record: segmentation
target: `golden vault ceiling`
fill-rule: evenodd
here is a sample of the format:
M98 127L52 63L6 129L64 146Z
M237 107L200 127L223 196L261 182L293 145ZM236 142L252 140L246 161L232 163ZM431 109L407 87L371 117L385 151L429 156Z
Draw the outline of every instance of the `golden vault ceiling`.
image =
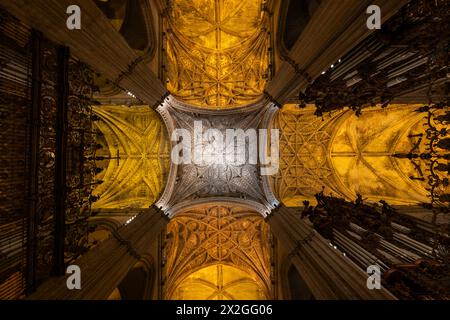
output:
M220 264L215 264L192 273L183 280L176 289L171 297L174 300L263 300L267 299L263 288L250 276L245 272L240 269L226 265Z
M418 139L415 135L425 132L423 125L424 115L413 111L420 106L398 106L391 106L386 110L366 110L359 118L348 112L342 119L335 132L330 153L331 164L338 179L338 187L347 198L355 198L357 192L370 200L377 201L381 199L385 200L392 204L412 204L421 202L426 203L430 201L427 197L426 182L412 179L410 177L416 176L416 169L410 160L392 157L396 154L408 154L413 148Z
M255 102L262 94L269 76L269 48L270 44L269 25L269 17L263 10L266 0L173 0L166 21L166 33L167 85L168 89L174 96L187 103L200 107L214 109L223 109L241 106Z
M99 200L93 204L94 209L139 208L147 208L157 200L165 184L170 164L170 144L164 124L158 114L147 106L134 107L120 106L102 106L93 108L94 112L101 120L95 123L103 135L102 142L103 147L97 151L97 165L104 169L95 179L104 181L94 191L94 195L99 196Z
M291 204L297 206L301 204L301 200L313 198L314 194L321 191L324 184L333 179L333 174L331 169L327 164L327 157L328 147L331 141L332 132L336 119L328 119L324 121L313 114L313 112L300 110L296 105L286 105L280 111L276 113L270 126L280 130L280 169L278 173L270 178L272 189L278 199L286 204Z
M266 299L271 298L271 238L268 225L264 221L260 214L236 205L227 205L209 204L190 209L178 214L172 219L167 228L166 243L164 250L164 256L165 298L170 299Z
M408 154L418 141L417 134L424 132L424 115L413 111L420 106L408 105L394 105L386 109L374 108L365 110L361 116L357 118L352 111L339 111L321 119L313 115L313 111L304 110L288 105L275 115L271 126L280 129L280 172L269 180L277 197L290 206L299 206L303 200L313 200L316 193L324 190L351 200L355 199L357 194L361 194L364 198L374 201L385 200L392 204L409 204L430 201L427 197L426 182L414 179L418 169L410 160L392 156L396 154Z

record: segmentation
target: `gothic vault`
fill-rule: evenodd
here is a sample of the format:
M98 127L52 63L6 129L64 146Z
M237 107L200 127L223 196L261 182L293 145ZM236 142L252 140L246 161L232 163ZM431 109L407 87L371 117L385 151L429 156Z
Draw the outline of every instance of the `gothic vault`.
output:
M446 0L45 0L26 1L2 0L0 4L0 273L0 299L169 300L450 300L450 129L450 2ZM381 10L380 28L371 28L367 23L369 6ZM67 9L74 6L81 12L81 28L72 28ZM82 272L81 285L67 281L68 272Z

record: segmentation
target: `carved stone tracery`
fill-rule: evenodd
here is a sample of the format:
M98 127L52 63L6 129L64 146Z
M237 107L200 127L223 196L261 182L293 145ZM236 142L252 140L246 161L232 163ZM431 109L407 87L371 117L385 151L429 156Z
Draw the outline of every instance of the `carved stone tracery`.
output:
M164 187L169 169L170 147L166 131L157 113L145 106L137 106L130 108L126 106L103 106L94 108L94 113L101 119L97 123L97 127L103 134L103 139L97 142L103 147L93 156L104 170L96 176L104 182L94 190L95 195L100 197L94 205L95 209L118 208L144 208L149 206L157 200L161 191Z
M333 187L333 172L327 157L332 138L332 134L334 125L341 114L339 113L330 118L326 118L325 121L313 115L312 112L303 111L293 106L287 106L276 113L272 121L271 127L280 129L280 169L278 174L269 178L272 189L280 201L295 201L296 197L311 198L325 186Z
M271 251L270 247L271 239L268 226L259 214L241 206L217 203L197 206L177 214L167 227L166 244L164 248L165 297L171 298L178 285L188 276L198 270L215 265L228 265L244 271L264 289L265 298L270 298L272 293L271 284Z
M270 180L273 189L278 198L288 205L297 206L304 200L314 201L314 194L323 190L352 200L358 194L362 194L364 198L376 201L383 198L394 204L416 204L429 202L429 193L424 178L417 178L418 167L410 162L407 155L418 142L419 137L425 130L423 116L415 111L421 105L394 105L385 110L378 107L367 109L358 117L350 111L339 111L321 118L314 116L313 112L288 105L276 114L271 125L281 130L280 149L281 157L279 174ZM426 172L426 166L422 166L419 170Z
M198 165L194 163L190 164L182 164L177 166L177 176L173 177L174 181L168 181L170 185L165 189L172 189L164 194L158 203L165 208L169 208L181 202L206 197L229 197L242 198L257 201L270 208L270 206L263 193L260 177L260 171L258 165L250 164L246 161L244 165L237 165L228 163L220 164L212 164ZM176 109L176 102L173 98L170 103L174 105L172 106L168 103L166 107L169 115L177 129L185 129L191 134L192 144L194 139L194 121L201 121L204 133L209 129L218 129L225 137L227 129L242 129L245 131L248 129L257 129L262 116L267 108L261 108L255 116L255 112L247 113L242 113L225 117L217 115L195 114Z
M203 1L175 0L170 2L165 21L166 54L167 66L168 90L178 98L190 104L204 108L217 109L224 109L242 106L256 101L262 94L269 76L270 54L270 19L264 8L266 1L262 0L241 1L237 0L209 0Z

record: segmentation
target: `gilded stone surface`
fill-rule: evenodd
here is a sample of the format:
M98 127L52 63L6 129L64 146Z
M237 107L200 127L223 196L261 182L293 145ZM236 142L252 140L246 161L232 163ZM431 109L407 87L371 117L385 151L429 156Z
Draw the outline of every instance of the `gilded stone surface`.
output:
M104 182L94 190L94 194L101 198L94 204L94 208L103 209L130 208L147 208L157 200L164 186L170 163L170 147L166 129L157 113L146 106L130 108L126 106L103 106L94 108L95 113L102 120L97 122L97 127L103 134L103 148L99 150L97 156L105 158L97 162L104 170L96 177Z
M218 205L210 204L189 209L177 215L170 223L167 228L165 252L165 276L167 280L165 288L166 298L179 299L267 299L271 296L270 271L270 262L271 256L270 245L271 241L269 228L261 216L257 213L237 205ZM203 290L198 289L201 284Z
M262 11L264 1L260 0L243 1L235 0L173 0L166 21L166 29L167 87L172 94L185 102L199 107L215 109L223 109L241 106L254 102L261 96L269 76L269 53L270 37L268 33L269 21L266 13Z

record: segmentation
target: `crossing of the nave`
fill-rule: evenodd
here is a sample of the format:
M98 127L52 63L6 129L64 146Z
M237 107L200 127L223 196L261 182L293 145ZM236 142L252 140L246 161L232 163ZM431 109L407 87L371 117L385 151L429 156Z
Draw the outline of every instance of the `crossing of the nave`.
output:
M449 126L450 1L443 0L169 0L30 0L25 11L16 0L2 0L0 7L0 163L0 299L221 300L450 299ZM255 152L258 163L236 163L240 149L224 147L212 155L225 161L181 163L174 160L177 145L184 146L180 155L210 147L231 131L244 133L245 157ZM66 267L77 264L84 274L81 290L66 290ZM81 30L66 29L67 7L76 3L83 13ZM367 28L367 6L378 5L382 13L382 30ZM382 287L375 291L367 286L367 269L374 266L380 270ZM266 176L268 165L278 169ZM250 148L253 131L258 141ZM266 153L272 162L262 163Z

